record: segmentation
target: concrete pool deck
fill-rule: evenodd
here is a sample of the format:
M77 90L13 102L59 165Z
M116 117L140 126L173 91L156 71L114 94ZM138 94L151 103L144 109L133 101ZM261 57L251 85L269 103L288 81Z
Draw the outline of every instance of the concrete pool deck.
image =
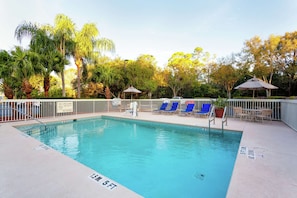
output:
M0 197L28 197L32 198L39 197L123 197L135 198L141 196L124 187L108 178L44 145L36 140L18 131L13 126L37 123L33 120L28 121L5 123L0 123ZM224 128L230 130L243 131L243 134L227 195L228 198L247 197L283 197L290 198L296 197L297 191L297 132L285 125L284 123L276 121L265 121L262 123L243 121L237 119L229 118L228 123ZM40 119L44 122L67 120L104 115L109 116L145 120L204 127L208 127L208 119L204 118L187 117L183 117L175 115L162 115L145 112L140 112L138 117L134 118L123 113L115 112L117 113L95 114L77 115L47 119ZM221 120L216 118L216 124L210 126L216 128L221 128ZM246 148L246 152L241 154L242 147ZM105 184L107 180L109 184Z

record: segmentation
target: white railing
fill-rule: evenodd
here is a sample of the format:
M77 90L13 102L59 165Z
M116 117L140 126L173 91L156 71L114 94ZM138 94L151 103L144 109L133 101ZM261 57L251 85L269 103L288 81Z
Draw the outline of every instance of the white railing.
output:
M56 117L70 115L105 112L119 111L119 106L112 106L112 100L98 100L100 99L94 100L64 100L60 99L52 100L42 99L40 100L2 100L0 104L0 122L23 120L34 118Z
M233 107L241 107L244 109L261 109L259 108L266 109L272 109L272 119L275 120L281 120L281 101L283 100L271 99L229 99L228 102L229 102L227 111L227 115L230 117L233 117Z
M106 112L117 112L124 111L129 105L131 101L130 99L123 99L115 101L114 99L106 100L108 99L41 99L39 100L36 99L32 100L0 100L0 122L23 120L34 118L56 117L70 115ZM288 125L296 130L297 126L296 114L297 110L297 100L285 100L263 99L228 99L228 106L226 114L229 117L233 117L233 106L240 106L244 108L268 108L273 110L272 117L273 120L282 120ZM150 112L156 109L158 109L164 100L160 99L142 99L138 100L132 100L138 102L139 111L145 111ZM187 103L194 102L196 110L200 109L203 103L212 103L211 99L206 98L204 99L168 99L169 102L176 101L180 102L179 108L184 109Z

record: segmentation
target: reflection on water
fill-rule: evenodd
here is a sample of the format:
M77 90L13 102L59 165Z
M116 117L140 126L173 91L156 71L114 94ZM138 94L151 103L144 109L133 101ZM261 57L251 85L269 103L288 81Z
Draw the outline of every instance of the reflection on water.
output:
M208 131L202 128L152 123L151 122L129 121L118 119L108 119L99 118L93 119L78 120L77 122L58 123L48 126L53 131L47 133L33 132L30 134L44 143L120 183L146 197L188 197L225 197L227 191L233 168L241 137L241 133L237 132L226 132L222 135L220 131L212 131L209 135Z

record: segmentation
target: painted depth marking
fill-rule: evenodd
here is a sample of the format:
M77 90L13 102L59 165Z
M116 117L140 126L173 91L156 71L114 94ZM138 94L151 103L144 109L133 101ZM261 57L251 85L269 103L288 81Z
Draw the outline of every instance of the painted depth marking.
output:
M254 150L248 150L248 158L251 159L255 159L255 155Z
M240 154L244 155L248 155L246 156L250 159L254 159L253 160L256 158L254 150L251 149L247 149L249 148L245 146L241 146L240 149ZM264 155L261 156L264 157Z
M118 185L108 179L105 178L101 175L97 173L94 173L90 175L89 178L96 182L100 185L108 189L108 190L112 190L116 189Z
M247 147L242 146L240 149L240 154L244 154L245 156L247 149Z

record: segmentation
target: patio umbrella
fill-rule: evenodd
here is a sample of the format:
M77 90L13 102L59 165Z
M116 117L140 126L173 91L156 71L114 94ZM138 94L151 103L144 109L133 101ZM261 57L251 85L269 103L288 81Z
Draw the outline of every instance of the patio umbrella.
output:
M122 92L127 93L131 93L131 99L132 101L132 97L133 93L141 93L141 91L137 89L132 86L131 86Z
M260 79L255 77L254 77L250 79L234 88L234 89L243 90L252 90L253 92L253 97L254 99L254 94L255 90L262 90L273 89L277 89L279 88L271 84L267 83Z

